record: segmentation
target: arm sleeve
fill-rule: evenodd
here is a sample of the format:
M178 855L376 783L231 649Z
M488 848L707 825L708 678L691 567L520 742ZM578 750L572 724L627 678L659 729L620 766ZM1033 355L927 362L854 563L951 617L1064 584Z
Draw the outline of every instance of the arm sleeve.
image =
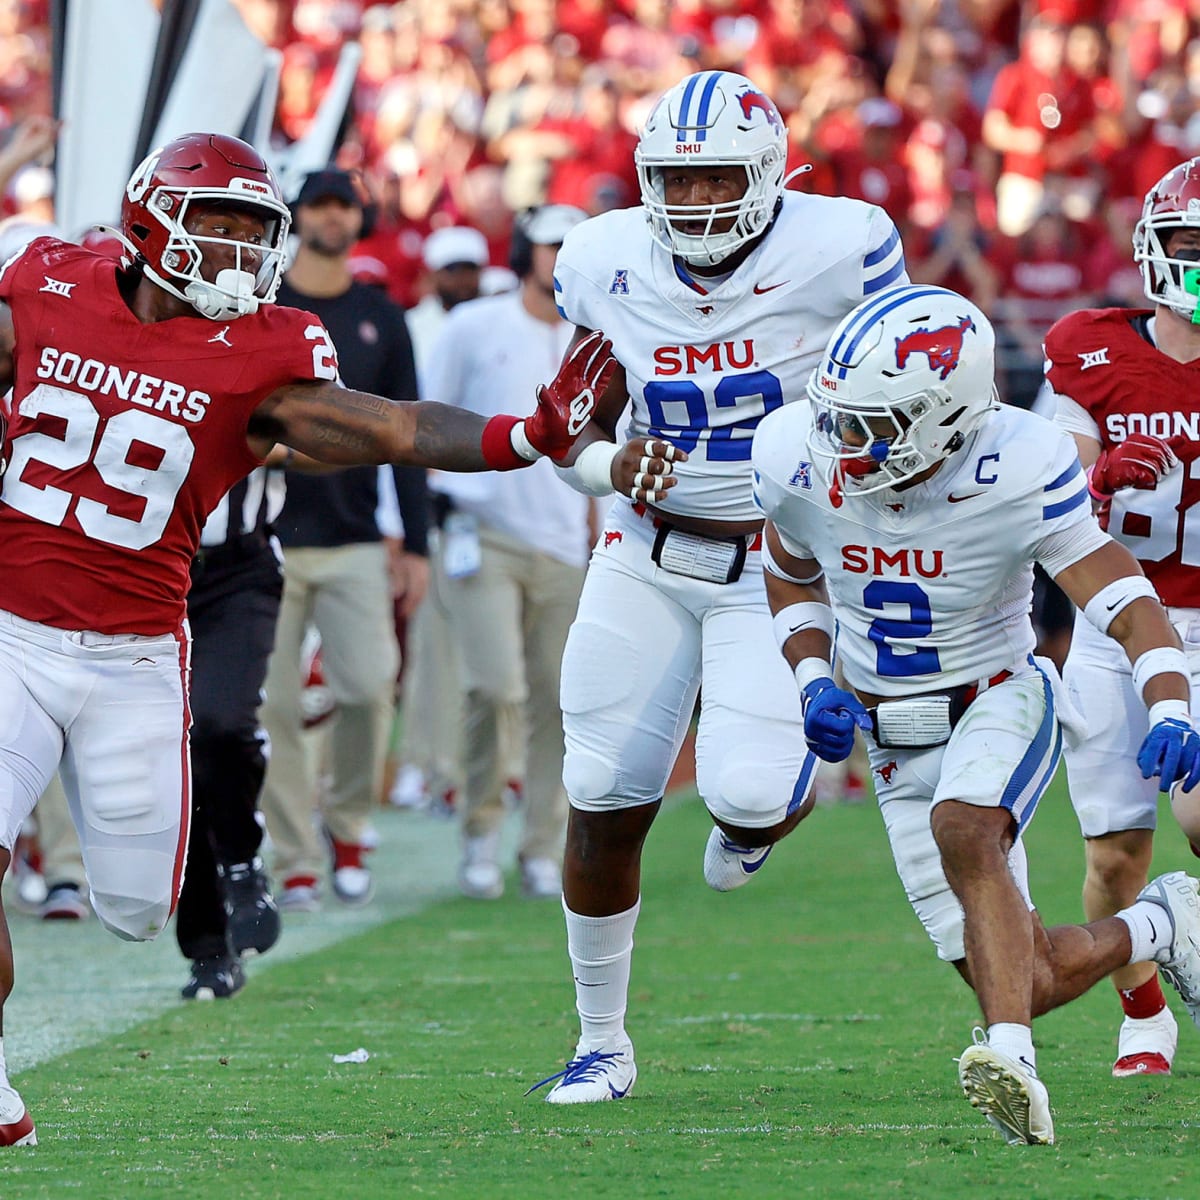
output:
M406 552L426 556L428 552L428 529L430 521L428 491L424 469L416 467L393 465L392 473L401 519Z
M1042 387L1049 390L1054 402L1053 419L1058 426L1071 434L1077 434L1091 438L1100 443L1103 441L1099 426L1086 409L1068 396L1053 391L1047 381Z

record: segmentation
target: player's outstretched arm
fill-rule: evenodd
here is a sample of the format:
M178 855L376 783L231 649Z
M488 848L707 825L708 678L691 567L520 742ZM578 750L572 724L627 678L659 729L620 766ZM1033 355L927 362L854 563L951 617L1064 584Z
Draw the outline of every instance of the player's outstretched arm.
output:
M261 404L248 425L251 448L264 456L277 441L324 463L340 465L396 463L457 471L506 470L525 466L545 454L559 460L570 450L591 416L595 395L603 392L615 368L610 343L597 333L581 342L567 358L553 381L537 390L535 411L525 418L503 415L487 419L459 408L432 402L396 402L368 393L351 390L330 381L297 381L278 389Z
M464 471L490 469L482 447L486 419L465 410L428 402L400 403L325 381L291 383L277 390L257 409L248 426L252 441L279 442L324 463L340 465L399 463Z

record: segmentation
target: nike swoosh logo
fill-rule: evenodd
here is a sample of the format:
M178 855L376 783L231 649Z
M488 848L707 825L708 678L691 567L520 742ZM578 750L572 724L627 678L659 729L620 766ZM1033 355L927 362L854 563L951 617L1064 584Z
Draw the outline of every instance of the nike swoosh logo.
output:
M772 846L768 846L763 851L762 855L756 860L742 860L742 868L745 874L752 874L762 867L770 852Z
M1147 916L1147 923L1149 924L1151 931L1151 940L1152 944L1157 944L1157 931L1151 919Z
M753 288L754 294L759 295L765 294L778 288L783 286L790 281L781 281L783 282L767 286L763 286L759 284L755 284Z
M585 987L596 987L605 986L603 981L599 982L590 982L581 980L574 976L574 981L577 985Z
M949 503L957 503L974 498L983 494L982 492L976 492L958 496L951 494L946 497Z
M622 1089L615 1088L610 1081L609 1085L611 1096L614 1099L624 1098L629 1093L629 1087Z

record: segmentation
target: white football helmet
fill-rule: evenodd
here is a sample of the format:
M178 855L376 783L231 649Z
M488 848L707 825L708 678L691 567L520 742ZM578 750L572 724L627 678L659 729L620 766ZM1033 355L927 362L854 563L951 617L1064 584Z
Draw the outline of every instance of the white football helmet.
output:
M1200 229L1200 158L1193 158L1169 171L1146 195L1141 216L1133 233L1134 261L1140 266L1146 297L1155 304L1163 304L1179 315L1200 324L1200 251L1186 250L1169 257L1164 245L1171 231L1183 227Z
M937 464L962 447L990 409L998 403L994 380L994 330L981 309L953 291L931 285L905 285L887 290L861 303L837 326L806 388L815 413L809 448L815 456L833 460L831 498L837 507L843 495L866 495L902 485Z
M655 242L696 267L716 265L767 228L776 211L783 190L787 150L787 131L775 104L748 78L728 71L703 71L685 78L663 95L649 116L634 152L642 199ZM665 203L663 171L678 166L734 165L745 168L747 183L745 194L733 203L709 206L670 206ZM671 220L706 220L706 230L699 234L684 234L674 227ZM713 225L728 217L736 218L728 232L713 232Z

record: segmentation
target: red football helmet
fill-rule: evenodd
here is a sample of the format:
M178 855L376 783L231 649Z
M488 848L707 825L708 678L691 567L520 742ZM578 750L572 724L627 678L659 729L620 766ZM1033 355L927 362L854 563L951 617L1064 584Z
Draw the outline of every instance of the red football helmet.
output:
M216 134L190 134L177 138L154 151L136 169L127 186L122 209L122 233L132 248L146 261L145 274L163 289L192 305L202 316L224 321L254 312L260 303L274 300L282 274L291 215L272 172L258 151L238 138ZM185 224L196 209L227 206L253 210L266 224L261 244L189 233ZM215 281L204 280L200 270L205 245L233 247L236 265L219 271Z
M1196 323L1200 323L1200 249L1183 253L1194 254L1195 258L1168 256L1165 246L1171 231L1184 227L1200 229L1200 156L1183 163L1169 171L1146 195L1141 216L1133 233L1134 261L1140 265L1147 298Z

